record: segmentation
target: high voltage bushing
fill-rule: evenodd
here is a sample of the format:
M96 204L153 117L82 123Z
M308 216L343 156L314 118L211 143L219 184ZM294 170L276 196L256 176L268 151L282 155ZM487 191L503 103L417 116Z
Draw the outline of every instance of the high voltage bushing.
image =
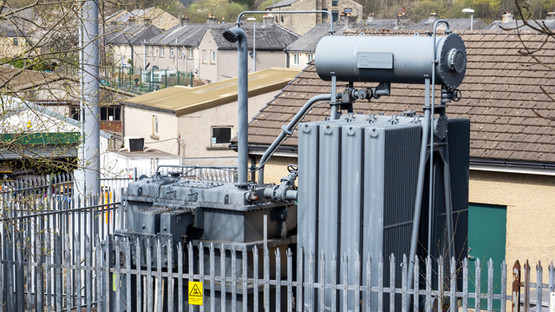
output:
M315 56L315 65L320 78L330 81L335 74L338 81L363 82L411 83L424 83L426 78L431 78L433 67L436 73L436 82L444 84L448 88L453 89L459 86L465 75L467 59L466 48L460 36L455 34L450 34L443 37L437 37L435 54L433 47L433 37L425 36L330 36L323 38L317 46ZM436 55L437 63L433 62Z

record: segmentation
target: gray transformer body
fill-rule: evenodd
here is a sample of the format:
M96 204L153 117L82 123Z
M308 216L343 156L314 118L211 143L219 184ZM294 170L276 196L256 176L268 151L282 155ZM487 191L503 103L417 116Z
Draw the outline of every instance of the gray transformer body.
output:
M377 276L377 260L382 256L387 264L389 255L409 255L411 232L413 228L415 198L417 187L420 145L422 133L422 117L351 115L343 115L339 120L303 123L299 124L298 233L297 247L306 254L324 252L327 256L324 280L331 281L335 273L341 282L346 278L350 286L359 283L366 285L366 278L356 281L355 257L358 253L362 256L359 272L363 272L368 255L373 259L372 276ZM453 170L456 202L454 211L465 211L468 201L467 197L468 169L468 136L469 128L467 120L451 120L448 126L450 139L460 143L451 157L453 166L462 170ZM445 208L439 205L433 216L434 223L439 225L434 230L434 241L443 246L449 239L443 236L445 232ZM348 259L349 267L346 271L337 266L334 273L330 268L331 254L337 255L338 263L345 255ZM326 290L323 309L333 309L332 290ZM464 250L466 231L461 229L457 235L457 249ZM354 295L348 293L347 306L349 311L355 311ZM377 310L377 296L371 297L372 311ZM445 250L433 250L432 256L442 254ZM306 263L303 278L308 279ZM385 280L389 280L388 270L385 270ZM397 273L397 281L400 281L400 268ZM419 249L419 257L426 253ZM373 279L373 286L377 286L377 280ZM426 226L421 226L424 235ZM428 218L423 216L421 223ZM319 265L317 256L315 266ZM341 297L339 306L343 306ZM424 236L419 241L426 241Z
M247 270L250 277L253 273L251 265L252 251L255 246L263 254L263 246L268 246L270 253L280 252L285 262L287 249L296 242L297 211L295 205L286 201L269 200L263 196L265 187L252 184L245 187L239 187L232 183L228 183L188 180L175 176L156 175L151 178L144 178L129 184L126 197L127 227L115 233L116 239L131 239L133 243L140 242L142 253L137 256L133 249L132 265L148 266L147 259L151 259L150 267L158 267L157 257L148 257L148 245L153 255L156 248L156 242L159 238L163 249L169 244L173 245L172 268L177 268L177 257L183 257L183 263L193 263L196 272L201 260L207 269L210 263L208 248L212 242L217 251L216 274L220 274L220 268L225 268L226 275L231 276L232 268L231 252L235 252L237 263L235 270L236 274L241 275L243 271L242 261L243 250L249 258ZM160 267L168 269L168 255L164 252ZM215 299L217 308L222 308L219 293L216 298L205 298L205 303ZM188 259L187 245L193 246L193 259ZM204 250L204 259L200 260L198 256L201 242ZM183 243L183 254L177 254L177 245ZM222 246L225 250L224 261L219 253ZM238 300L236 309L242 309L242 301ZM231 300L226 300L227 309L231 309ZM259 277L264 274L259 267ZM266 238L264 232L266 221ZM238 294L243 295L240 288ZM120 307L125 311L126 307Z

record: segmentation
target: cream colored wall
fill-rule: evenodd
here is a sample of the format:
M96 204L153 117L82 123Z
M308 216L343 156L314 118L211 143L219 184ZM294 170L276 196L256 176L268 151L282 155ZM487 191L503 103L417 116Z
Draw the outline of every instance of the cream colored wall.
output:
M211 82L216 82L221 80L218 77L218 68L219 64L224 61L219 59L218 47L210 31L207 31L204 36L199 45L200 59L199 57L200 64L198 77L203 80L207 80ZM237 68L237 58L233 63L224 63L225 66ZM215 62L211 62L211 51L216 51L216 58ZM203 50L206 54L206 62L204 62L203 57Z
M507 206L506 262L510 268L519 259L522 265L527 258L534 267L538 260L547 265L550 261L555 260L555 176L546 176L478 171L470 171L469 202L475 203Z
M0 40L0 57L12 57L17 56L27 50L31 47L26 45L26 37L1 37ZM17 38L18 43L16 47L14 44L14 39ZM28 53L32 55L35 53Z
M141 137L145 139L145 147L153 148L175 155L180 155L181 150L180 141L178 137L178 124L177 117L173 114L166 113L131 107L124 105L124 135L126 136ZM159 128L158 135L158 139L153 137L153 115L158 116L158 124Z
M237 101L213 108L185 115L179 117L179 131L183 145L183 157L187 158L210 157L218 157L237 156L237 153L227 148L211 148L211 126L232 126L232 137L236 135L237 129ZM249 98L249 107L248 116L249 120L276 95L278 91L272 92Z

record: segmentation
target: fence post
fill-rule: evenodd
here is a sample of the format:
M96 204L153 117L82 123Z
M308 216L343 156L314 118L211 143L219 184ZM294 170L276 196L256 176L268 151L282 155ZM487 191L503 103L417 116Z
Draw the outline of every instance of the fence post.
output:
M527 260L524 266L524 275L525 273L524 280L524 312L528 312L529 310L529 299L530 275L530 268L528 260Z

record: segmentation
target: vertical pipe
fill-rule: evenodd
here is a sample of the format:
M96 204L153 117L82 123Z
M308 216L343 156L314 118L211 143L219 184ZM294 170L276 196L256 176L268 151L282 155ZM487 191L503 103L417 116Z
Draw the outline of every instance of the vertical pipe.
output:
M331 73L331 99L330 106L331 106L330 113L330 120L335 120L337 119L338 107L336 100L337 92L337 82L335 73Z
M243 30L237 26L233 28L227 29L224 33L224 38L231 42L237 42L238 58L238 185L243 186L247 184L248 164L248 46L247 37Z
M100 148L99 109L99 82L98 78L99 74L99 66L98 17L98 0L86 0L82 13L83 17L83 31L81 61L83 87L82 102L83 111L84 157L81 164L83 169L84 177L83 195L88 196L98 194L100 189L100 161L99 152Z
M427 155L428 133L430 129L429 125L431 112L430 111L430 80L428 77L425 81L425 97L424 116L422 122L422 131L420 155L416 195L414 206L414 214L409 257L409 285L412 285L412 281L414 269L414 263L416 252L421 212L425 173Z

